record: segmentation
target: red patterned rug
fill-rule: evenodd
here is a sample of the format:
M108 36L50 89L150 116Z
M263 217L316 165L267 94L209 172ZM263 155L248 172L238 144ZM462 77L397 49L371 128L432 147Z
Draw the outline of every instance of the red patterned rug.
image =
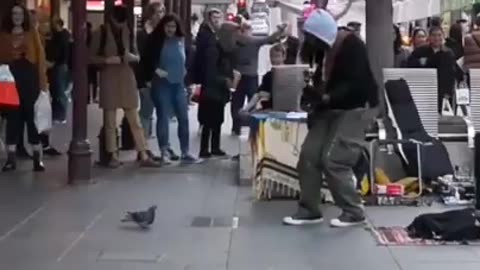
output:
M449 242L436 240L426 239L422 239L410 238L410 237L404 227L379 227L371 229L371 230L376 240L379 245L388 246L430 246L453 245L480 245L480 241L470 242Z

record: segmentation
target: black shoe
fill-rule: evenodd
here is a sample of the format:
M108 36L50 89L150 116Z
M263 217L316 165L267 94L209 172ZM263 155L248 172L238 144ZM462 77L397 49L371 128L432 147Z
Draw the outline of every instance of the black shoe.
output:
M213 150L211 153L212 156L219 157L223 157L227 156L226 152L222 151L224 150L218 149L217 150Z
M209 152L205 151L201 151L199 155L199 157L203 159L207 159L212 157L212 154Z
M44 147L43 152L45 155L52 156L60 156L63 154L59 152L59 151L54 148L50 146L46 146L48 147Z
M319 224L323 222L323 217L321 213L313 213L305 208L301 207L300 206L297 212L297 213L291 216L288 216L283 218L283 224L288 225L297 226L308 225L312 225Z
M339 217L331 220L330 222L330 226L339 228L346 227L350 227L360 225L364 225L366 222L366 218L363 216L356 217L348 214L342 213Z
M41 172L45 171L45 168L42 160L41 153L38 151L34 151L33 156L33 170L36 172Z
M16 153L12 152L10 152L9 151L7 160L2 169L3 172L7 172L16 170Z
M146 151L148 156L148 157L154 161L159 162L161 161L161 157L159 156L155 156L152 151L148 150ZM137 161L142 161L142 158L141 153L138 153L137 156Z
M17 157L21 159L32 159L32 155L27 151L25 147L17 147L16 154Z
M170 147L167 151L169 156L169 159L172 161L176 161L180 160L180 156L175 153Z

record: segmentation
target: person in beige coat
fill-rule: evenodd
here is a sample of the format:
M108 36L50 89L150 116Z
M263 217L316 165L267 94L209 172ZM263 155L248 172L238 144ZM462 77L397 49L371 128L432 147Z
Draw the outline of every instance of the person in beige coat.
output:
M466 69L473 69L480 68L480 16L477 16L475 22L477 29L472 32L471 34L466 36L464 40L464 65Z
M139 62L139 59L132 32L127 25L127 11L125 7L121 6L116 6L113 10L112 15L109 22L94 33L92 37L91 56L91 62L99 66L100 70L100 96L99 104L103 111L106 146L106 151L111 155L109 166L113 168L119 167L121 164L118 157L118 149L116 141L117 116L116 113L118 109L122 109L127 119L134 138L136 149L139 153L141 165L148 167L158 167L160 164L152 160L147 153L146 148L146 143L137 110L138 106L138 97L137 84L134 72L129 64Z

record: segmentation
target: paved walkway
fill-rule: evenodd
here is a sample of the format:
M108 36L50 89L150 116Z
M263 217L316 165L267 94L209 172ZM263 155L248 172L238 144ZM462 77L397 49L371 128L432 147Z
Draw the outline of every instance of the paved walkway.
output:
M362 228L339 230L323 226L303 228L284 227L280 223L281 218L295 209L295 202L253 202L250 188L236 186L235 181L235 163L229 160L215 161L186 168L177 167L140 170L132 163L117 171L94 169L96 184L72 187L66 186L66 157L47 161L48 172L36 175L30 172L30 164L26 164L13 174L0 174L0 264L2 270L121 270L125 269L148 270L281 270L355 269L382 270L450 269L475 270L480 269L480 248L471 246L411 247L386 248L377 246L369 232ZM376 225L406 225L417 214L435 209L428 208L386 207L388 208L368 208L369 219ZM144 208L153 204L157 204L159 217L150 231L141 231L134 227L122 226L119 221L125 211ZM56 130L53 136L57 147L66 150L69 127ZM90 138L94 139L99 126L98 117L90 117ZM236 153L234 141L225 133L224 140L231 153ZM332 207L326 207L326 217L334 217L339 211ZM194 151L198 150L198 138L192 138ZM135 153L125 154L125 159L133 158ZM92 116L97 111L92 108Z

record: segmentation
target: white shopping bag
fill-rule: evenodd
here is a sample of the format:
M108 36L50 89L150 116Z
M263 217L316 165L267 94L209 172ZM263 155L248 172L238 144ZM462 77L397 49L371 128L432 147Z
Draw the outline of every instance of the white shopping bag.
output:
M34 106L34 114L35 112L34 118L35 124L39 133L43 133L49 131L52 127L52 111L50 97L49 92L41 91Z
M453 110L452 106L447 98L443 98L442 105L442 110L441 115L446 116L454 116L455 114L454 110Z
M464 87L456 89L456 101L457 105L469 105L470 103L470 91L468 88Z

